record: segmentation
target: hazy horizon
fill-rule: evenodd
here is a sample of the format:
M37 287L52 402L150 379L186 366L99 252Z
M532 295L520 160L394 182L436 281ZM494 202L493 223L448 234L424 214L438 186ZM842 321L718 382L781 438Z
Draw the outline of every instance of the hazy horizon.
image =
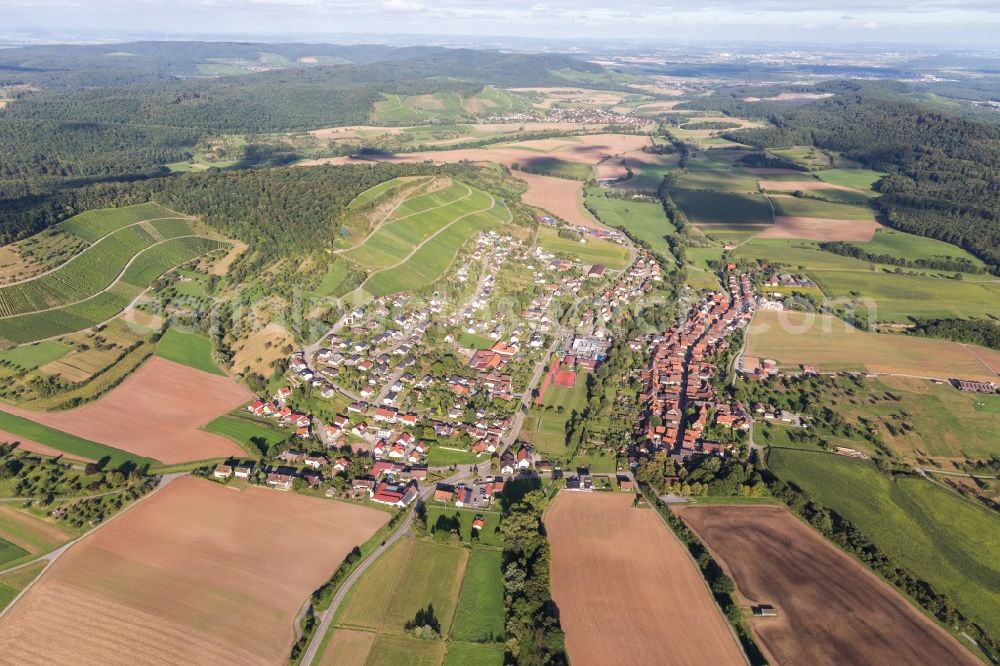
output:
M699 10L681 2L653 3L629 0L611 3L606 0L513 0L502 4L480 0L384 0L367 4L340 0L6 0L0 0L0 41L124 41L140 38L324 41L335 38L423 38L453 41L467 38L478 42L528 40L628 42L666 45L701 42L722 46L728 41L739 43L857 46L871 44L977 48L1000 45L1000 4L983 0L930 0L907 3L897 0L846 1L830 9L819 9L788 0L721 0Z

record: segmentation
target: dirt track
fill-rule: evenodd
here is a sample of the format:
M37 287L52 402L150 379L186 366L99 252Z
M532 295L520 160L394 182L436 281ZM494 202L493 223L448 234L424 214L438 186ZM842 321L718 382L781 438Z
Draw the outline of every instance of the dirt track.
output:
M312 591L327 579L353 546L362 544L390 517L387 513L363 507L252 487L239 493L206 480L183 478L70 549L0 622L0 664L101 663L284 664L293 639L292 624L298 609Z
M168 464L244 454L242 450L229 439L199 430L208 422L234 409L253 396L230 378L210 374L154 356L119 386L98 400L74 409L58 412L41 412L0 404L0 409L74 435L142 456L147 456Z
M561 491L546 515L545 524L552 550L551 567L552 590L566 636L566 647L574 666L621 664L745 664L739 647L683 546L670 534L653 510L632 508L632 493L578 493Z
M751 626L770 662L777 664L980 664L957 641L921 613L892 588L788 512L783 506L726 506L684 507L677 512L707 545L733 579L745 604L770 603L778 609L779 618L752 618Z

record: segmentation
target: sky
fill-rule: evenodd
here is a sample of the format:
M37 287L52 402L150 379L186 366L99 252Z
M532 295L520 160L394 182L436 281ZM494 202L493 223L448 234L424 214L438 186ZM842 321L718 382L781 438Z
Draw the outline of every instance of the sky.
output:
M0 37L13 34L92 33L109 38L162 33L174 38L211 34L247 38L284 35L298 39L345 33L376 34L408 33L415 34L525 37L530 38L654 40L665 44L698 41L756 41L847 44L854 43L899 43L1000 48L1000 0L839 0L833 3L802 0L569 0L35 0L0 0Z

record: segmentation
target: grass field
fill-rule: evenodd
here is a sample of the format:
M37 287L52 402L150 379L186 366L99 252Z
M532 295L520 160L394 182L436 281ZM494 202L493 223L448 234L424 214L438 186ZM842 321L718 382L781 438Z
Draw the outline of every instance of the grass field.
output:
M156 345L155 352L157 356L206 372L219 375L225 375L212 358L212 349L211 342L207 337L192 333L182 333L173 328L169 328L164 334Z
M376 639L366 663L372 666L395 664L406 664L416 666L437 666L442 663L444 656L445 644L439 641L423 640L403 635L379 634Z
M825 182L835 185L850 187L864 191L874 191L874 184L878 182L885 174L870 170L864 169L829 169L817 171L813 173L816 177Z
M770 151L776 155L810 168L819 168L832 166L830 157L818 149L812 146L795 146L785 149L774 149Z
M666 173L677 168L677 157L673 155L664 155L644 154L640 156L630 156L626 161L633 174L631 178L615 186L625 190L636 190L655 195Z
M554 408L549 410L532 407L524 423L521 435L532 444L541 453L557 458L564 458L569 452L566 446L565 425L574 410L579 412L585 407L587 394L585 373L579 373L573 388L551 385L547 388L542 405ZM555 409L561 405L564 410L561 414Z
M233 416L222 416L208 423L203 429L208 432L224 436L234 441L248 452L254 455L260 455L266 452L271 445L285 441L291 434L270 427Z
M737 193L753 193L757 191L757 181L752 175L741 169L730 169L727 165L706 161L690 161L687 172L678 177L674 184L678 190L709 190L714 192Z
M12 543L0 538L0 568L7 563L20 558L29 554L27 551Z
M539 227L537 239L540 246L549 251L567 255L585 264L602 264L612 269L622 269L627 265L628 251L624 246L601 239L588 238L586 243L581 243L573 240L559 237L557 230L547 227Z
M53 550L70 540L76 535L54 523L18 509L12 504L0 504L0 538L31 555L42 554Z
M771 210L766 198L759 194L747 194L677 190L670 192L675 201L684 211L692 223L708 226L717 225L752 228L769 226L772 222Z
M460 525L460 532L462 540L466 542L473 542L472 522L476 516L482 516L484 520L484 526L477 534L474 542L492 546L502 546L502 540L499 532L500 514L494 511L481 511L450 506L445 506L435 503L427 507L427 523L430 531L435 531L438 522L442 517L449 521L457 515Z
M980 359L986 359L1000 367L1000 354L981 348L975 348L975 356L968 348L950 341L910 336L868 333L851 327L841 320L828 316L794 312L758 311L754 316L748 339L747 355L776 359L782 367L794 369L805 363L827 371L863 371L900 374L945 379L956 377L995 381L996 374L985 367Z
M753 238L733 251L732 256L736 258L757 259L769 262L780 262L799 270L814 269L839 269L871 273L871 267L876 265L850 257L843 256L820 250L817 243L813 241L794 239ZM858 246L865 246L860 242Z
M474 453L467 451L461 451L432 445L428 453L427 464L431 467L448 467L454 465L471 465L476 463L479 459Z
M994 635L1000 634L1000 516L926 480L904 477L893 481L878 472L871 463L824 454L774 449L768 454L768 465L780 478L797 484L819 501L853 522L898 563L949 596L963 612L984 625Z
M444 633L448 632L452 623L468 555L465 549L409 539L401 539L379 558L351 590L338 613L337 621L340 626L373 630L385 634L403 634L406 623L414 618L417 611L431 605Z
M795 217L809 217L829 219L860 220L869 220L874 219L874 213L871 208L864 206L837 203L809 198L789 196L775 196L770 197L774 205L776 215Z
M617 471L616 467L617 463L615 456L610 454L601 455L596 453L590 454L577 454L568 462L568 467L571 471L581 467L587 467L592 474L609 474Z
M959 259L968 261L980 267L982 262L964 250L948 243L887 228L882 228L876 231L872 241L863 243L857 242L850 244L875 254L884 254L909 260L929 259Z
M37 577L47 563L43 561L8 573L0 575L0 612L32 581Z
M467 565L451 634L453 640L477 643L488 643L501 640L504 634L504 622L505 618L502 567L502 553L498 550L478 548L473 550Z
M452 641L447 644L447 652L442 666L502 666L504 662L504 648L500 645L462 643Z
M605 225L613 227L623 226L638 238L650 244L653 249L667 255L671 252L665 237L677 232L668 219L660 203L633 200L603 197L604 189L596 187L587 188L587 203L595 212L597 216Z
M70 351L68 347L57 342L47 341L32 345L18 347L6 350L0 352L0 362L4 362L23 372L29 372L43 365L60 359Z
M868 272L825 270L810 270L809 274L816 282L827 296L843 298L860 298L873 300L878 321L887 322L907 322L910 317L952 317L959 318L1000 316L1000 282L980 282L894 273L884 271Z
M132 461L140 465L160 462L151 458L136 455L54 429L12 414L0 412L0 429L25 438L80 457L99 461L107 457L109 465L115 467L127 461Z

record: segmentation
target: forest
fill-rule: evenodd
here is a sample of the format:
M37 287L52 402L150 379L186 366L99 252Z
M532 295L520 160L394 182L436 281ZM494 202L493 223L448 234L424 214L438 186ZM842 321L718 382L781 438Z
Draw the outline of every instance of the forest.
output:
M347 53L366 58L365 64L282 68L241 76L191 78L178 71L226 45L189 45L160 52L149 45L123 44L115 48L143 53L136 66L132 57L113 58L115 65L95 62L94 47L71 47L57 52L38 47L0 52L0 87L16 88L15 101L0 111L0 202L6 210L20 211L59 191L94 183L168 175L164 164L190 159L199 139L223 134L252 135L368 122L374 104L384 92L403 95L453 92L471 95L487 83L503 85L549 85L566 82L551 71L556 68L600 73L601 67L558 54L539 56L468 50L376 48ZM68 88L59 82L67 72L88 80L84 72L94 72L94 87ZM233 53L276 49L277 45L247 45ZM0 240L11 237L11 227L0 219ZM322 48L298 44L288 56ZM80 52L80 64L72 65L69 54ZM271 156L266 154L255 161L264 165ZM170 65L175 55L181 64ZM23 56L38 51L34 59Z

